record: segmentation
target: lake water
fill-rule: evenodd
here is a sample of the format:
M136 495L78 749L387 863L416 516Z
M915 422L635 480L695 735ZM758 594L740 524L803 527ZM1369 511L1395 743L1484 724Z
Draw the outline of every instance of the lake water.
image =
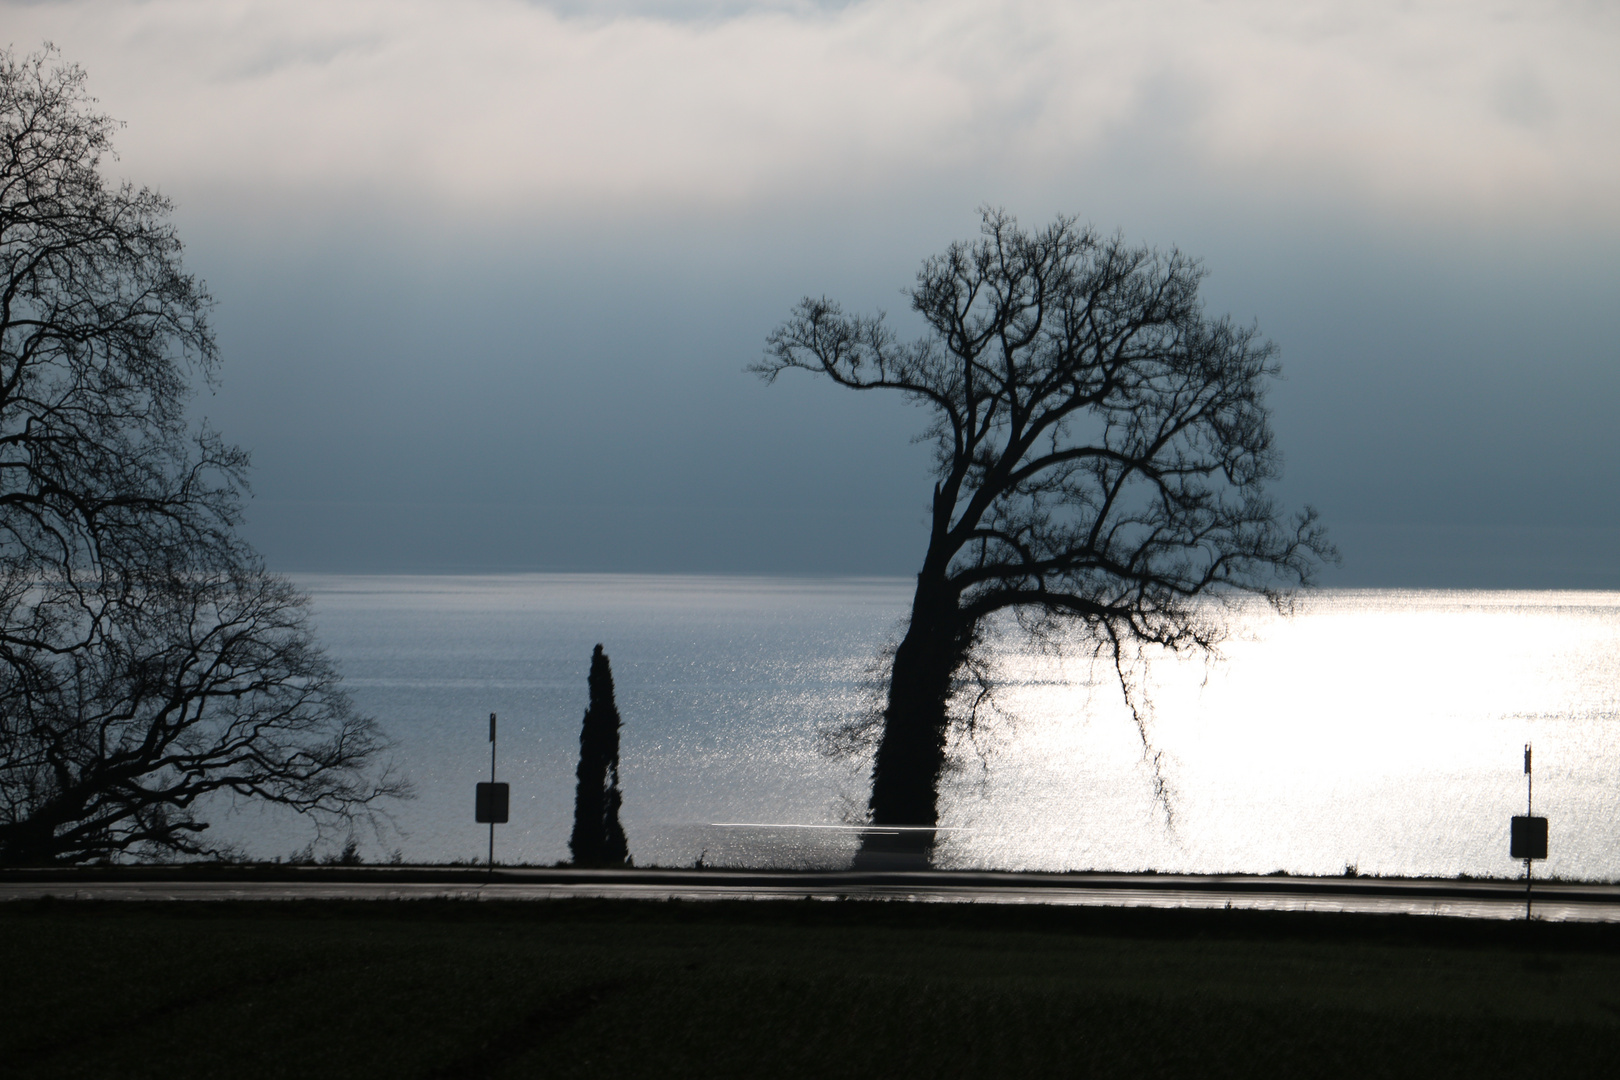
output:
M1523 869L1508 857L1508 817L1525 809L1522 744L1535 743L1535 811L1550 818L1551 854L1539 874L1620 880L1620 592L1367 591L1315 593L1291 619L1245 607L1219 659L1156 659L1148 665L1146 746L1109 666L1094 665L1081 641L1054 652L1004 634L993 653L1002 688L993 714L972 741L960 741L944 792L939 865L955 867L1242 872L1513 875ZM637 865L847 866L869 762L826 757L817 733L871 705L877 657L902 629L910 581L595 575L515 575L480 577L305 576L320 634L360 708L383 721L420 796L396 810L397 832L361 836L363 854L374 860L397 848L408 862L484 858L488 828L473 823L473 784L489 778L488 713L500 714L499 778L512 784L512 823L497 827L498 860L546 864L567 858L577 748L591 647L601 641L611 657L622 721L623 819ZM286 854L309 840L302 824L250 809L219 825L255 855Z

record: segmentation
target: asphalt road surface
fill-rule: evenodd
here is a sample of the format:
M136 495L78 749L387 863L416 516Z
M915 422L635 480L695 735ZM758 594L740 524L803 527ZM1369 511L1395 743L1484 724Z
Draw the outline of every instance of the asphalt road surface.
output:
M771 899L855 899L924 902L1078 905L1180 908L1221 908L1435 915L1500 919L1524 919L1527 897L1524 882L1351 878L908 871L831 873L658 870L601 871L497 868L493 876L481 870L399 867L279 867L215 873L167 868L14 871L0 874L0 899L169 900L423 899L542 900L575 897L658 900ZM1533 917L1549 921L1620 921L1620 885L1551 882L1533 887Z

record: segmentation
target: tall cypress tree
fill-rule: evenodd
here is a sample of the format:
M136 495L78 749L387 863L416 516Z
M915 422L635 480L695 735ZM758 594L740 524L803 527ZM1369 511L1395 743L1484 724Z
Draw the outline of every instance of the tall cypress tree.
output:
M619 786L619 730L622 725L615 703L609 660L601 644L595 646L588 678L589 704L584 716L580 740L580 756L577 770L576 809L570 848L575 865L622 866L628 863L627 839L619 820L621 797Z

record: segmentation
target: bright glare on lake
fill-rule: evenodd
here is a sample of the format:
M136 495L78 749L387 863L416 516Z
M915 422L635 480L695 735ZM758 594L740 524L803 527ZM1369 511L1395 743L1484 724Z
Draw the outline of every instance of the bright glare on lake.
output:
M1363 590L1314 593L1287 619L1255 605L1241 610L1219 658L1155 658L1146 676L1146 746L1108 664L1095 663L1079 640L1057 655L1003 634L994 659L1004 687L976 739L956 743L958 765L945 784L939 865L955 867L1245 872L1514 876L1523 868L1508 857L1508 817L1525 811L1522 744L1535 743L1535 811L1550 818L1550 856L1536 874L1620 880L1620 593ZM637 865L846 866L855 838L840 828L864 805L867 761L831 760L819 752L818 729L867 707L876 657L903 628L909 581L583 575L478 577L305 577L319 632L360 708L383 721L420 796L397 810L398 833L359 835L369 861L397 848L408 862L483 858L488 830L472 821L473 784L489 778L488 713L500 714L498 778L512 784L512 823L496 828L497 860L546 864L567 858L577 749L591 647L600 641L611 658L622 720L623 818ZM309 840L297 823L249 809L218 826L255 856L285 855Z

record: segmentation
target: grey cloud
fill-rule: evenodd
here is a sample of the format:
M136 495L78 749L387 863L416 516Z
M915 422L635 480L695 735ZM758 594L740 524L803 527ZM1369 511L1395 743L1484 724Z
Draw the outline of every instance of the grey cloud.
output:
M1499 76L1491 87L1491 104L1497 115L1514 124L1531 129L1545 128L1556 117L1557 108L1544 82L1537 72L1527 66Z
M19 38L55 37L91 70L114 113L130 122L124 159L173 191L188 181L263 199L277 192L354 195L495 218L619 212L624 206L711 210L887 183L936 183L941 172L984 169L1013 184L1022 176L1053 176L1122 144L1177 142L1183 167L1229 187L1311 185L1352 204L1412 215L1575 215L1620 225L1611 190L1620 150L1610 135L1620 117L1620 72L1611 61L1616 26L1584 9L1508 4L1517 21L1472 19L1450 8L1367 5L1328 35L1285 3L1074 5L1018 0L992 7L967 0L871 0L854 6L617 3L560 9L486 1L452 7L416 0L331 6L290 0L221 16L215 4L84 4L66 8L5 8ZM1522 124L1542 124L1528 154ZM1529 55L1523 70L1501 65L1514 55ZM789 18L729 18L769 10Z
M223 81L255 81L302 67L320 68L331 65L351 56L375 53L384 45L384 38L378 33L347 33L335 35L324 34L304 39L281 37L251 43L243 52L229 59L225 67L218 69L216 77Z
M630 17L654 19L672 22L707 22L759 13L782 13L800 16L836 12L858 5L867 0L529 0L534 6L553 11L565 17L603 19Z
M601 569L912 573L927 495L927 448L911 442L925 417L903 404L799 379L765 387L741 370L799 295L825 292L860 310L887 308L901 334L914 332L899 295L922 257L975 227L970 206L903 213L899 197L866 209L783 205L777 218L600 228L589 236L534 235L497 248L486 242L432 255L363 229L332 237L321 253L256 257L200 234L195 261L215 286L227 363L225 388L201 403L220 427L255 450L257 471L248 532L278 567L303 570ZM1280 497L1321 506L1347 557L1331 583L1620 587L1611 543L1620 529L1620 430L1606 420L1620 403L1620 318L1605 303L1604 243L1460 239L1440 228L1420 235L1226 199L1215 218L1201 210L1092 205L1097 224L1174 242L1207 259L1209 306L1258 324L1282 346L1286 377L1272 392L1279 438L1288 466Z
M973 232L977 203L1007 204L1031 224L1063 211L1206 259L1208 303L1278 340L1287 375L1273 394L1289 503L1318 503L1347 555L1337 584L1620 585L1612 540L1620 526L1620 368L1612 178L1611 99L1596 93L1581 114L1558 112L1548 53L1506 68L1459 45L1441 92L1386 68L1366 29L1355 49L1299 40L1249 17L1270 7L1169 5L1229 35L1212 43L1183 28L1159 35L1138 6L1107 8L1129 23L1086 25L1093 8L1012 3L1031 22L986 53L966 29L919 58L895 45L909 9L875 0L850 16L888 15L849 39L816 40L793 72L726 70L731 48L790 43L840 20L742 20L788 35L732 38L665 24L605 28L519 13L512 39L496 41L433 6L402 4L418 28L366 68L344 63L369 45L370 7L320 8L338 52L304 49L298 16L230 54L281 67L262 87L245 78L212 98L191 57L219 64L218 33L194 17L182 48L149 28L158 7L74 6L119 29L68 55L86 66L108 110L127 119L119 170L176 196L190 263L218 296L225 385L197 408L257 456L249 532L279 569L720 569L911 573L928 486L921 416L904 406L803 381L764 387L741 370L800 296L825 293L911 329L901 294L922 258ZM426 59L469 102L431 98L417 82ZM569 77L554 86L525 57L543 44ZM1527 163L1521 122L1547 124L1544 151ZM972 31L1001 27L1007 16L957 5ZM628 5L591 11L703 13L730 7ZM1051 17L1053 42L1034 59L1017 51ZM1589 64L1583 86L1611 86L1612 70ZM1008 60L962 74L961 56ZM756 79L758 99L724 113Z

